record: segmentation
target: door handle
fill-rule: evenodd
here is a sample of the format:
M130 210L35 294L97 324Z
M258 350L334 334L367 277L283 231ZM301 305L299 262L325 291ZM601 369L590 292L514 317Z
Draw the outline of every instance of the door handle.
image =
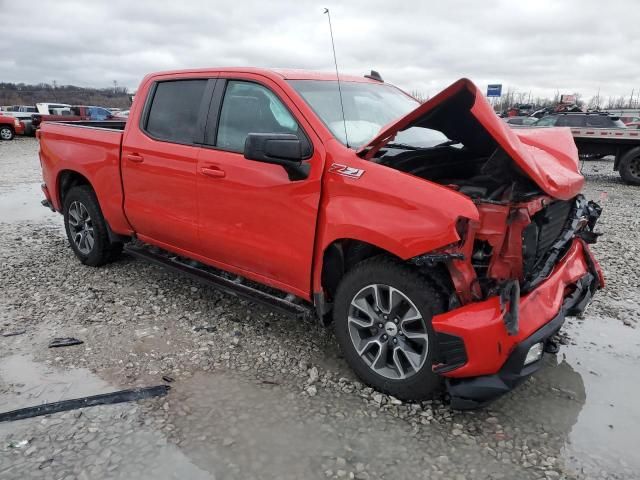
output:
M201 169L202 173L207 176L217 178L224 178L226 174L225 171L222 170L216 167L205 167Z
M132 154L127 154L126 156L129 161L139 163L143 162L144 158L140 155L136 153L130 153Z

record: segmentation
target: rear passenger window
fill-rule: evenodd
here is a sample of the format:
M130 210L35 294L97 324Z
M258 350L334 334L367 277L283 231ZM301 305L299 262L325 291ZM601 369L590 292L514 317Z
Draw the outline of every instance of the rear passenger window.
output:
M193 143L196 125L207 80L201 80L190 80L170 81L158 83L153 98L148 115L145 130L156 139L179 143Z
M255 83L240 81L229 81L226 88L220 115L216 145L221 148L237 152L243 152L246 138L249 133L287 133L296 134L300 137L298 124L280 100L268 89Z

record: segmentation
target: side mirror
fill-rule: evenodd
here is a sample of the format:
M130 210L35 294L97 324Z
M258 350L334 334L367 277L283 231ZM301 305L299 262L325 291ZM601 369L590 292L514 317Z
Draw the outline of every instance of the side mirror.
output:
M308 178L310 170L310 165L302 162L304 158L308 157L305 146L297 136L292 134L270 133L249 133L245 141L244 152L245 159L280 165L287 171L290 181L301 180Z

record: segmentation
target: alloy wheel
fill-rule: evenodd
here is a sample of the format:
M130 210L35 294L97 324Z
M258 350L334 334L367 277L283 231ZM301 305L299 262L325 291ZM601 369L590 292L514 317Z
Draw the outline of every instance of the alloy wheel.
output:
M401 380L411 377L422 368L427 358L429 345L428 332L425 321L414 303L401 291L391 286L380 284L371 284L360 290L353 298L349 306L348 323L349 336L358 354L371 370L388 379Z
M5 127L0 129L0 138L3 140L10 140L12 137L12 131L8 128Z
M74 201L70 206L68 212L68 224L72 240L77 248L82 254L87 255L92 251L95 241L95 237L92 220L86 207L80 201Z

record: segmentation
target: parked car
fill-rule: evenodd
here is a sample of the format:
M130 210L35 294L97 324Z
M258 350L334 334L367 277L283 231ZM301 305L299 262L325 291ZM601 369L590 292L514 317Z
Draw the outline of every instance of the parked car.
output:
M625 128L625 124L621 121L619 117L613 116L605 112L568 112L564 113L555 113L541 118L531 126L540 127L582 127L605 128Z
M39 114L33 115L32 120L34 126L38 129L42 122L73 121L85 120L100 121L105 121L118 120L107 108L92 106L66 106L61 108L53 107L48 109L55 114L45 115Z
M522 125L526 126L531 125L537 122L539 120L535 117L525 116L516 116L512 117L508 117L504 119L505 123L512 125Z
M130 110L122 110L114 114L115 117L122 118L128 118Z
M24 134L24 126L19 119L6 115L0 115L0 140L12 140L16 134Z
M71 105L67 104L55 103L36 103L37 113L44 115L50 115L61 114L62 111L70 109Z
M146 76L138 90L128 122L72 122L44 123L39 133L45 205L62 214L70 246L81 263L96 267L111 261L124 247L131 254L288 313L316 316L321 322L334 322L336 337L350 366L366 384L404 400L426 399L440 387L443 377L455 408L474 408L510 390L542 365L541 359L566 316L581 313L605 280L589 248L601 207L579 194L585 179L580 175L575 145L568 129L510 129L496 114L476 86L464 78L423 104L397 88L372 77L342 77L340 97L333 74L241 68L165 72Z
M509 117L524 116L528 116L533 113L534 109L534 105L530 104L516 104L511 107L505 112L504 116Z
M2 114L6 116L10 116L18 119L21 123L24 128L22 134L25 135L31 136L35 135L36 130L32 123L32 119L33 113L14 111L10 112L2 112Z

